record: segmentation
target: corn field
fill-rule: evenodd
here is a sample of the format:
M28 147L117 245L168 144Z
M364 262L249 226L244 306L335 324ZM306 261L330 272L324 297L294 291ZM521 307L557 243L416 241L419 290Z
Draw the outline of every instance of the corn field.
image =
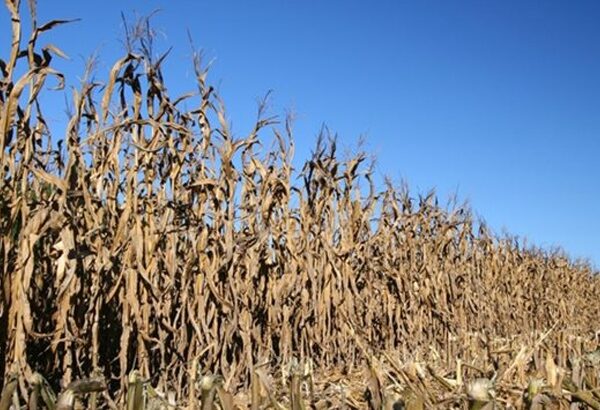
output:
M161 65L168 54L156 55L147 21L127 30L127 51L100 83L88 71L70 99L73 109L63 134L50 136L39 95L65 79L52 65L52 59L66 57L57 46L43 44L44 33L69 22L61 19L39 25L34 1L27 2L32 29L25 28L20 0L6 0L13 30L0 55L0 361L1 410L12 408L242 409L371 408L375 409L472 408L600 408L600 277L587 263L571 260L562 253L523 246L517 238L493 235L465 206L441 207L433 194L413 197L406 187L377 186L364 152L345 159L336 152L336 140L323 133L301 170L293 168L294 140L291 120L269 117L261 103L253 132L242 138L232 135L222 101L209 84L200 53L194 53L195 92L177 97L169 96Z

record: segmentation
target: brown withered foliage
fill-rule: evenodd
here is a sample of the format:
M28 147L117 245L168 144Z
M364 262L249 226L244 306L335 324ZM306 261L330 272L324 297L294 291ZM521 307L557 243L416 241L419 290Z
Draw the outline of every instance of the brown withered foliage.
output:
M312 407L391 408L397 398L419 408L448 406L459 397L485 401L492 384L510 396L512 385L523 389L538 369L558 397L564 381L567 390L594 399L598 383L586 381L581 357L597 348L600 312L600 279L588 264L567 259L562 253L524 247L515 238L494 236L464 207L441 208L433 194L413 199L405 188L375 186L364 154L341 160L334 141L323 134L301 171L292 167L294 147L291 123L266 117L261 103L255 127L244 139L232 136L223 106L208 80L199 54L195 53L196 92L176 98L169 96L161 67L166 55L154 55L151 32L144 23L127 33L129 52L116 62L104 83L84 79L72 98L73 111L64 135L51 137L39 99L53 76L61 87L63 75L51 67L52 59L65 56L56 45L39 45L44 33L69 21L36 22L35 2L29 1L33 28L25 39L19 0L5 0L12 19L12 36L0 58L0 384L6 386L0 407L24 400L53 403L49 388L70 387L61 396L68 409L81 389L90 396L88 407L138 406L142 399L169 408L175 401L191 408L211 408L213 401L223 408L289 405L293 409ZM533 384L530 401L543 402L541 384ZM275 142L270 150L260 145L270 138Z

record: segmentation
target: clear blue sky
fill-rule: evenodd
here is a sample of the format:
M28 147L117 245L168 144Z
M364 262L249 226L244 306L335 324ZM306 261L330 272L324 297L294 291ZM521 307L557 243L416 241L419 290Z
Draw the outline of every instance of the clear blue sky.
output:
M153 20L155 28L163 32L162 49L174 44L167 69L167 84L171 93L194 89L186 29L190 30L196 43L214 60L212 77L225 101L235 130L240 135L247 131L255 115L255 100L273 88L275 113L291 108L299 115L296 125L297 159L305 159L323 122L339 135L342 146L352 149L361 134L367 136L367 149L377 155L379 176L388 175L398 182L405 178L416 193L435 187L443 198L456 191L498 232L509 231L542 246L560 245L574 257L587 257L600 266L600 1L420 1L278 0L247 1L213 0L59 1L39 0L40 20L78 16L83 21L58 28L49 38L71 56L71 62L58 66L72 75L82 73L82 59L96 49L101 55L98 77L102 79L122 49L118 40L122 32L120 10L132 17L134 10L142 14L161 9ZM0 34L5 45L9 22L4 10ZM64 121L60 107L54 121Z

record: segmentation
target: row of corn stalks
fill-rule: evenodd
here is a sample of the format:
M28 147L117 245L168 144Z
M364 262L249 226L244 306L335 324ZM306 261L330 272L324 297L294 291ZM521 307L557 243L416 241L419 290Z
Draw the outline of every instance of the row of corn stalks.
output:
M345 158L337 153L335 140L323 134L303 167L294 169L292 124L266 115L266 104L260 103L255 127L244 138L232 134L222 101L210 85L199 53L194 53L195 91L175 98L170 97L162 67L168 53L157 54L153 32L146 20L126 28L126 51L100 83L91 64L69 101L72 108L64 133L51 135L44 117L43 96L55 82L59 89L65 79L51 62L66 55L58 46L41 42L48 30L74 30L67 19L38 23L35 0L28 2L30 12L24 14L19 0L4 0L11 18L12 33L0 61L0 385L9 386L14 375L17 397L29 403L32 382L42 373L53 390L96 375L105 381L108 394L124 404L132 370L147 378L143 385L167 392L195 408L198 369L218 376L224 392L249 389L261 368L268 374L296 358L313 363L314 371L353 374L383 352L396 352L404 357L435 357L441 365L450 366L458 356L463 362L502 363L490 345L506 335L516 335L509 343L522 343L552 328L544 343L560 368L568 368L573 336L593 339L600 315L599 276L584 262L572 261L560 252L526 247L517 238L495 236L463 206L440 207L434 194L413 198L405 187L376 186L364 153Z
M222 376L198 374L193 383L193 396L186 405L177 404L174 391L161 392L152 386L149 378L144 378L137 369L129 373L126 392L121 408L106 392L107 386L102 376L71 382L57 397L47 381L38 373L34 374L30 382L31 391L26 406L22 405L17 391L18 377L11 375L0 395L0 410L19 409L70 409L123 408L128 410L161 409L221 409L225 410L248 409L290 409L294 410L339 408L354 409L368 408L375 410L443 408L478 410L485 409L600 409L600 350L570 356L570 368L565 369L558 367L552 355L539 340L531 345L521 347L509 365L501 370L494 369L490 377L491 366L482 367L457 359L453 369L442 369L435 360L428 364L414 360L401 362L392 352L370 357L362 371L354 375L334 373L320 374L314 371L312 362L293 360L282 369L280 378L271 377L263 368L254 368L249 389L232 394L225 388ZM545 357L537 365L534 356Z

